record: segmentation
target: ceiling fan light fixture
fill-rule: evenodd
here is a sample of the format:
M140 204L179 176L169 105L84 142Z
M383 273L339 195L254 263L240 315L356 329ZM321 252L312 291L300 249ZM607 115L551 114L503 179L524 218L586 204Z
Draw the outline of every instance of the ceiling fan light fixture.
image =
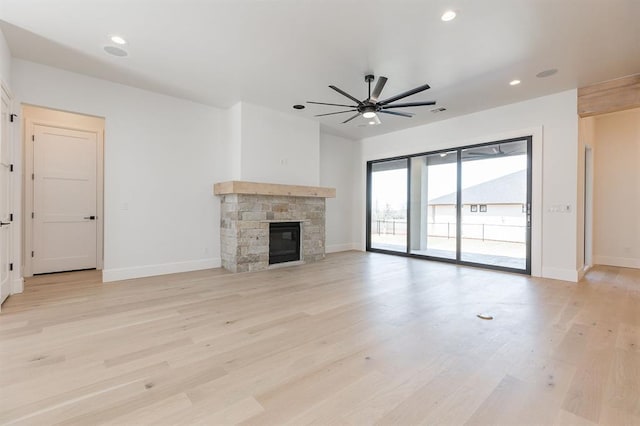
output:
M513 80L509 82L511 83L508 83L512 86L515 86L520 84L521 82L520 80L516 79Z
M376 113L373 111L367 111L362 114L364 118L370 119L376 117Z

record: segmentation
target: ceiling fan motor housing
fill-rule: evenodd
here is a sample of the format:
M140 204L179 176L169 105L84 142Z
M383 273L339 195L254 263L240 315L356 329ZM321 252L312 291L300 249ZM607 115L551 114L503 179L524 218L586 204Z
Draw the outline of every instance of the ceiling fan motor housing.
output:
M364 105L358 107L358 112L362 114L365 118L372 118L380 109L379 107L367 101L362 104Z

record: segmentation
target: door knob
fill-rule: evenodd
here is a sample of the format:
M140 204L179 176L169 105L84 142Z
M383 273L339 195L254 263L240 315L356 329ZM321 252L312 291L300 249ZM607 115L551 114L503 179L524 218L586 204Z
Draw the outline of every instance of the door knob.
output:
M94 220L96 219L96 216L92 215L91 216L87 216L83 218L85 219Z

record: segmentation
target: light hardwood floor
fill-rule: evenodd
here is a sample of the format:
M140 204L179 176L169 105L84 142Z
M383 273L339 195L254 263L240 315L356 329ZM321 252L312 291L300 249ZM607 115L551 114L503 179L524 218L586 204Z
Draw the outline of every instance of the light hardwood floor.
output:
M371 253L349 252L330 255L320 263L246 274L229 274L220 269L102 284L96 272L50 275L29 280L24 294L9 297L0 316L0 424L244 424L248 425L317 424L640 424L640 270L600 267L591 271L583 282L576 284ZM492 322L475 317L482 311L494 315Z

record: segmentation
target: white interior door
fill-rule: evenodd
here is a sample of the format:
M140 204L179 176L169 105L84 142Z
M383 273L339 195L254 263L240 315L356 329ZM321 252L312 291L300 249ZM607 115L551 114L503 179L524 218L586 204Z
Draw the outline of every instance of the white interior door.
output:
M34 193L33 206L33 247L32 259L33 274L96 268L97 264L97 228L96 224L97 206L97 137L97 133L37 125L34 128L33 147Z
M9 100L4 90L0 90L1 94L0 113L1 117L0 122L0 303L3 302L10 293L11 288L10 275L10 270L9 266L12 258L11 249L11 227L10 214L11 203L10 178L11 158L10 151L11 145L9 135L10 109Z

